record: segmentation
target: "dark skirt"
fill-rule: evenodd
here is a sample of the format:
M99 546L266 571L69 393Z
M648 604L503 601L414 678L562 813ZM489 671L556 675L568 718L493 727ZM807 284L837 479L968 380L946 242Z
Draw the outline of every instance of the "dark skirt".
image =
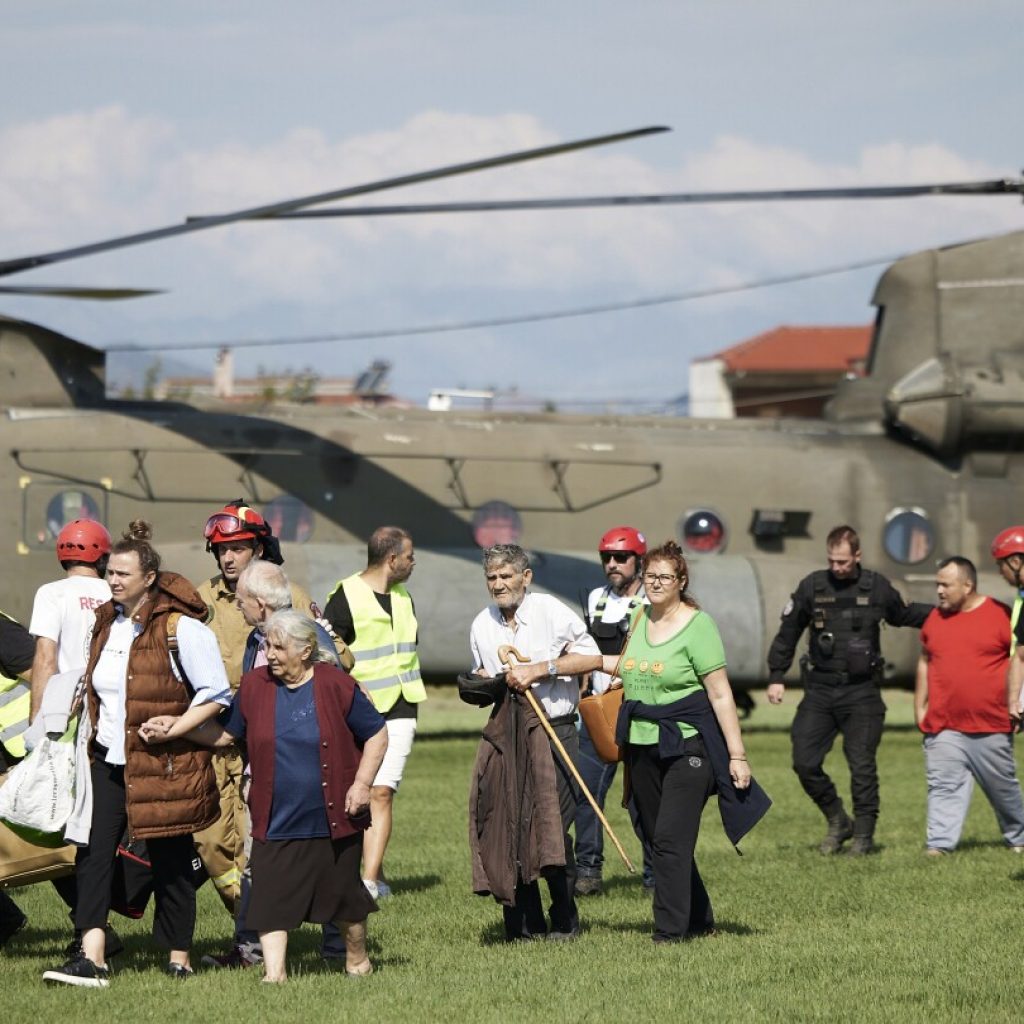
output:
M362 834L358 833L338 840L327 837L296 840L253 841L250 859L252 878L251 895L245 927L256 932L291 930L305 922L361 921L378 908L363 884L360 875L362 848Z

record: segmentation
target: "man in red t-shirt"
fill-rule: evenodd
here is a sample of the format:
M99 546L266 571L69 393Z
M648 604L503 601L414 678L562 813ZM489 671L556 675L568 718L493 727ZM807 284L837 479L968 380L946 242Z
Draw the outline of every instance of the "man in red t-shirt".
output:
M968 559L956 556L941 561L936 574L938 606L928 617L921 631L922 651L918 664L915 692L915 719L924 736L928 797L926 854L937 857L953 851L958 843L976 779L992 806L1005 841L1014 851L1024 853L1024 802L1016 774L1005 678L1010 654L1010 614L1008 606L977 593L977 570Z

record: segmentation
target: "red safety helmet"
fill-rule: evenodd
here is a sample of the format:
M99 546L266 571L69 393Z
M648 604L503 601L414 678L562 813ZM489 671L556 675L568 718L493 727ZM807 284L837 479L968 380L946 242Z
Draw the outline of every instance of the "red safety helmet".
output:
M634 528L626 526L619 526L611 529L603 535L599 543L599 552L606 552L621 551L633 553L640 557L647 553L647 544L644 535Z
M204 536L207 542L207 551L212 550L212 546L219 543L242 541L246 540L261 541L271 534L270 527L258 512L241 502L227 504L223 509L209 517L204 528Z
M999 533L992 542L991 551L993 557L998 561L1014 555L1024 556L1024 526L1012 526Z
M111 538L104 526L95 520L85 519L77 519L64 526L57 537L56 550L59 562L72 561L88 563L96 563L109 554L111 550Z

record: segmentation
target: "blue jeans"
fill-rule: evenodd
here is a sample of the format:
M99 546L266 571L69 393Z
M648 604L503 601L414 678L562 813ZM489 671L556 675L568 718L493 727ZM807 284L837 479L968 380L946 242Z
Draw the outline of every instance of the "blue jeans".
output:
M598 878L602 877L604 837L603 828L589 801L581 795L577 808L576 823L575 853L578 878ZM579 718L579 752L578 769L588 789L603 811L607 794L614 780L618 764L605 762L599 757L583 721ZM634 800L630 799L627 809L636 834L643 847L643 884L648 887L653 886L650 845L644 841Z

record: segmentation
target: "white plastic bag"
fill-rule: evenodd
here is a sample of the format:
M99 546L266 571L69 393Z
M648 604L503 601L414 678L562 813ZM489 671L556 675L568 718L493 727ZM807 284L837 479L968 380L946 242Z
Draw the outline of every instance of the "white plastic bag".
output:
M31 843L46 846L63 844L63 831L73 810L75 798L75 742L79 720L76 715L66 732L58 738L47 736L18 764L8 773L5 783L0 789L0 818L16 833Z

